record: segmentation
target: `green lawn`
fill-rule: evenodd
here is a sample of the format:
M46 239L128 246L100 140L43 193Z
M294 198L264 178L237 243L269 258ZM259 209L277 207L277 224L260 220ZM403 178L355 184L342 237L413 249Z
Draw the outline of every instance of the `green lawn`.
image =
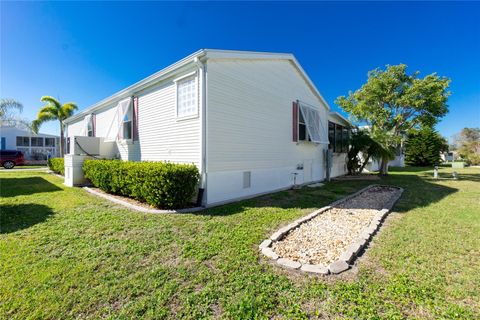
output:
M405 192L370 247L352 270L339 276L319 277L282 270L260 257L256 248L261 241L282 225L373 182L349 181L327 183L324 187L281 192L269 196L227 205L196 214L151 215L130 211L88 194L81 189L64 187L60 178L41 172L1 172L0 295L0 319L47 318L51 319L82 318L289 318L422 319L455 318L474 319L480 316L480 169L459 169L460 180L450 180L451 169L441 168L441 179L433 181L432 172L419 168L407 168L393 173L380 182L405 187Z

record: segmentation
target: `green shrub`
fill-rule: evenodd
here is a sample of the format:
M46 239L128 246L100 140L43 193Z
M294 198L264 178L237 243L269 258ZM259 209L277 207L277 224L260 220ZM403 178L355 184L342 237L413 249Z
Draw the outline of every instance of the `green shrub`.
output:
M136 162L116 160L86 160L83 165L83 169L86 178L90 180L92 184L106 192L129 197L149 204L161 208L181 208L186 206L191 200L194 195L199 179L199 173L197 167L192 164L177 164L166 162Z
M56 173L63 175L65 174L64 162L64 158L51 158L49 159L48 160L48 166L50 170Z

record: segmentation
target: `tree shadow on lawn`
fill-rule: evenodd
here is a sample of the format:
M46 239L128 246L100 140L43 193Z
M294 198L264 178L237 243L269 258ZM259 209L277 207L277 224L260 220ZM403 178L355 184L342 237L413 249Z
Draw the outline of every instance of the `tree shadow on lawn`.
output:
M62 189L51 183L42 177L34 176L35 177L13 178L0 178L0 193L1 197L13 197L21 195L30 195L38 193L50 192L61 191Z
M48 206L36 204L19 204L13 205L0 205L0 234L5 234L14 232L20 230L26 229L32 226L47 220L49 216L53 215L53 211Z
M441 200L445 197L453 193L458 191L458 189L435 183L439 181L417 175L407 174L392 174L377 181L332 181L327 183L322 187L313 188L305 187L295 190L289 190L276 193L213 208L197 213L198 215L219 216L224 216L236 214L243 212L248 209L271 207L269 208L290 209L294 208L301 209L311 209L320 208L357 191L371 184L377 184L397 186L404 188L404 192L392 210L398 212L406 212L415 208L424 207ZM480 175L474 175L476 179L480 179Z

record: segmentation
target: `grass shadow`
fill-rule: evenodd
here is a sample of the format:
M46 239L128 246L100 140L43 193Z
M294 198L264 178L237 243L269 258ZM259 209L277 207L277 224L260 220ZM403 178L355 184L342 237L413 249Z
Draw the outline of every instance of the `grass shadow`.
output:
M15 205L0 205L0 234L11 233L20 230L26 229L32 226L45 221L53 214L53 211L48 207L44 205L34 204L19 204Z
M429 176L429 168L409 168L394 169L391 174L376 181L334 181L328 182L322 187L313 188L305 187L295 190L288 190L255 198L213 208L197 213L198 215L219 216L223 216L241 213L250 208L272 207L282 209L299 208L297 209L318 208L323 207L360 189L372 184L379 184L397 186L404 188L405 190L402 196L396 204L393 210L397 212L405 212L418 207L424 207L441 200L445 197L457 191L457 189L439 184L438 180L432 181ZM462 174L459 179L468 179L473 180L480 179L480 175L472 174ZM412 171L419 174L411 174Z
M36 177L14 178L0 178L0 193L1 197L13 197L21 195L30 195L38 193L50 192L61 191L62 189L51 183L45 179L41 177L35 176Z

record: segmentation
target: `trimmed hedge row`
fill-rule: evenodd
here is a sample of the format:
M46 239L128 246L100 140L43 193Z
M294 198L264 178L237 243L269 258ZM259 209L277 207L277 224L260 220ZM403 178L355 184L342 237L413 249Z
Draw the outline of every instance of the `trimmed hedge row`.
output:
M54 172L64 176L65 175L64 158L52 158L48 159L48 166L50 170Z
M199 173L197 167L192 164L178 164L166 162L138 162L115 160L85 160L83 166L85 177L91 181L93 185L109 193L125 196L144 202L159 208L182 208L190 203L196 189L199 179Z

